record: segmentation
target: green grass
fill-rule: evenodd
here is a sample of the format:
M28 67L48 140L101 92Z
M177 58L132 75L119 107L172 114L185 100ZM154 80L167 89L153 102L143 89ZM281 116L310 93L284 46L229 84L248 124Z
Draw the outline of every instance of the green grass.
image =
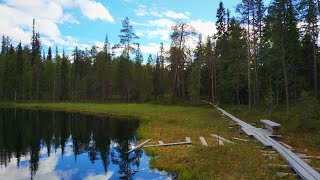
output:
M141 119L141 125L138 131L139 141L149 138L153 138L153 144L160 140L166 143L180 141L184 141L185 137L190 137L193 142L193 146L183 146L152 148L146 149L147 154L151 156L151 167L163 170L176 174L179 179L257 179L277 179L275 172L279 170L269 168L266 164L278 164L284 162L280 158L271 160L262 156L260 150L262 145L253 141L247 142L238 142L234 145L227 145L218 147L217 144L209 134L213 133L217 134L218 128L222 137L229 139L233 137L247 138L243 135L240 135L237 130L228 128L230 121L218 111L214 111L207 107L201 107L166 105L144 104L108 104L86 103L11 103L7 104L1 104L0 107L42 108L42 109L70 111L94 114L109 114L123 116L133 116ZM199 136L203 136L208 141L209 147L200 146Z

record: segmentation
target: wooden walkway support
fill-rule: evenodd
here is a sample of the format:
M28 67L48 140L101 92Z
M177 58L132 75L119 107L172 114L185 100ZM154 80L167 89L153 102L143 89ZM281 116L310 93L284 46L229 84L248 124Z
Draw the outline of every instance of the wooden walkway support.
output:
M253 136L259 141L266 146L272 147L274 149L281 155L283 159L285 159L293 170L302 178L308 180L319 180L320 178L320 174L314 169L300 158L291 151L275 140L273 139L268 135L264 133L257 128L256 128L249 124L235 117L217 106L213 106L215 107L224 114L234 121L238 123L247 134Z
M205 141L204 137L199 137L200 140L203 146L208 146L207 142Z
M232 138L232 139L244 142L249 142L249 140L239 138L233 137Z
M189 142L177 142L175 143L170 143L162 144L150 145L146 145L142 147L144 148L156 147L167 146L182 145L190 145L193 143Z
M223 143L225 142L234 144L234 143L224 138L222 138L222 137L215 134L211 134L211 136L215 138L216 140L220 142L221 141ZM222 144L222 145L223 145L223 144Z

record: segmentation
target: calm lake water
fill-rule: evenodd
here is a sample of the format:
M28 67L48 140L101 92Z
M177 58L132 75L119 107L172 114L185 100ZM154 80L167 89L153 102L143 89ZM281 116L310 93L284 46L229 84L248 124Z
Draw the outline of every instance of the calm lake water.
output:
M88 180L95 179L170 179L168 174L151 170L149 167L149 159L143 151L137 151L130 154L126 153L136 141L136 131L139 127L140 121L132 119L113 117L103 117L87 115L76 113L56 112L19 109L0 109L0 179L6 180L17 179L84 179Z

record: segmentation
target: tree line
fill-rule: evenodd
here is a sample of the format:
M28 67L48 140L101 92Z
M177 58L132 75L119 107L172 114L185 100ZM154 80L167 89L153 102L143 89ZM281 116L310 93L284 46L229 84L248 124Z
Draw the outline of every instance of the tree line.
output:
M202 98L218 104L247 104L250 110L252 106L265 105L271 108L286 103L288 112L290 102L298 100L303 92L308 92L318 98L319 61L318 28L320 8L320 0L272 0L269 5L265 6L263 0L242 0L235 9L237 17L231 17L229 9L225 9L223 3L219 3L216 15L216 33L211 37L203 37L187 22L177 21L172 28L170 49L166 52L161 42L157 55L149 55L148 60L144 61L136 35L128 18L123 19L119 43L111 48L107 36L102 50L93 45L90 49L81 50L76 46L71 57L63 53L60 57L57 47L54 55L50 46L46 55L42 52L40 36L33 28L30 46L23 47L20 42L17 47L13 47L9 37L3 36L2 41L0 61L0 100L88 101L102 101L119 100L129 102L136 102L162 100L173 102L184 100L190 100L198 104ZM196 48L192 49L188 44L190 39L198 39ZM115 56L114 49L121 49L121 56Z

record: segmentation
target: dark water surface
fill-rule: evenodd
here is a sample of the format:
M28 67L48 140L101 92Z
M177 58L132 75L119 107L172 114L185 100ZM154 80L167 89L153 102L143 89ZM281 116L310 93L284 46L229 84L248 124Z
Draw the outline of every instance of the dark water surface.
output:
M115 117L101 117L76 113L57 112L19 109L0 109L0 179L6 180L17 179L42 179L46 180L57 179L84 179L88 180L95 179L168 179L168 174L150 170L149 167L149 159L143 151L137 151L130 154L125 154L136 140L136 131L139 127L140 121L132 119Z

